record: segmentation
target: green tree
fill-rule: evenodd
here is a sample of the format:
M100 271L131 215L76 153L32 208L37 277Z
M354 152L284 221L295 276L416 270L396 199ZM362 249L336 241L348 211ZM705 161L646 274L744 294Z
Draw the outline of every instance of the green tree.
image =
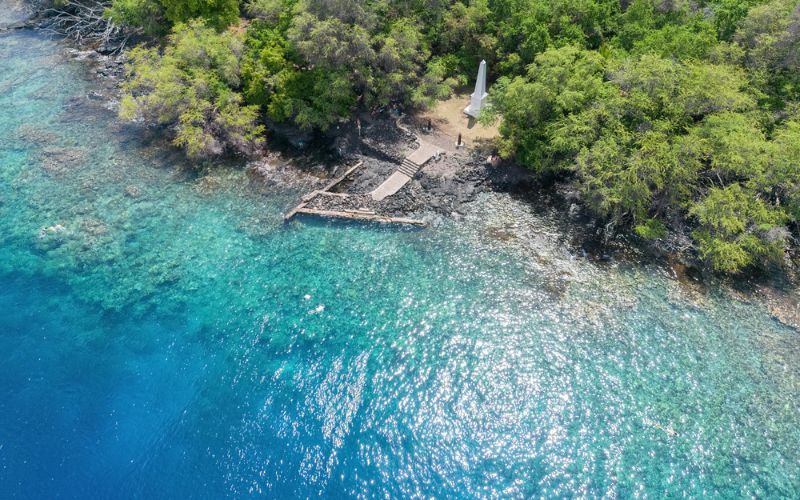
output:
M784 227L785 213L770 207L762 200L741 187L737 182L723 188L713 188L705 198L691 208L690 214L698 220L701 227L692 234L698 242L701 257L709 262L715 270L727 273L736 273L758 261L780 262L784 255L787 233Z
M207 24L221 30L237 22L239 18L240 9L239 0L113 0L105 15L123 24L130 26L143 28L145 32L151 35L164 35L171 26L199 18L205 20Z
M147 34L153 36L164 35L168 30L168 25L162 4L156 0L114 0L112 4L105 12L105 16L122 25L133 27L140 28Z
M239 0L160 0L164 9L166 18L173 24L181 23L198 18L206 20L208 25L219 29L223 29L237 22L240 11Z
M766 176L759 186L761 191L772 195L777 206L784 206L791 217L792 222L796 224L800 221L800 118L795 118L785 123L775 131L773 139L769 145L769 163Z
M183 148L190 157L220 154L227 149L242 153L253 153L261 144L264 127L257 124L258 107L244 105L241 95L232 89L240 87L239 62L242 50L241 35L231 31L220 33L208 27L201 21L194 21L186 25L180 24L175 27L162 54L156 49L139 47L130 52L130 62L127 67L128 79L123 86L124 95L119 116L128 120L137 120L171 126L175 130L174 144Z
M769 3L752 8L741 22L734 38L745 50L747 67L753 75L751 79L754 83L761 84L761 88L771 96L770 106L780 108L786 101L800 99L800 8L795 0L774 0Z
M535 63L529 66L526 77L500 78L493 89L493 113L503 116L500 130L502 135L501 152L538 171L554 171L572 168L575 155L597 136L590 123L578 124L571 120L571 114L584 110L592 103L600 99L613 98L614 89L604 79L605 61L599 54L573 46L566 46L556 49L550 49L536 57Z
M767 154L768 145L764 134L752 115L730 112L711 114L700 124L692 129L691 133L697 140L698 147L695 152L697 159L706 163L709 181L724 186L734 181L758 180L763 177L768 159Z
M721 39L725 40L729 40L733 35L742 21L747 15L750 8L759 3L759 0L714 0L711 2L714 15L714 20L717 31Z

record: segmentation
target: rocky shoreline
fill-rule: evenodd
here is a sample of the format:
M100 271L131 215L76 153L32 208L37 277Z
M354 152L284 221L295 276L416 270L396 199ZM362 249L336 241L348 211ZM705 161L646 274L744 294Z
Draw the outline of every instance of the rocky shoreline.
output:
M344 210L370 210L387 216L426 219L434 214L455 218L464 216L481 193L501 192L523 199L530 204L555 209L571 229L570 252L580 257L600 262L633 260L633 254L645 254L648 260L662 263L674 279L693 289L704 283L724 288L732 298L745 301L756 300L763 303L777 321L800 331L800 288L793 268L776 273L721 279L705 271L693 255L686 236L674 233L667 239L654 243L633 240L622 234L610 234L606 227L583 210L579 194L566 184L540 185L529 170L510 163L489 161L491 149L458 149L426 164L410 182L395 194L379 202L367 195L393 172L408 152L416 148L414 133L425 135L426 131L419 129L409 131L396 127L396 117L387 111L360 116L361 135L353 123L341 124L329 133L314 140L283 127L276 131L279 147L247 163L255 183L307 191L320 188L357 161L364 161L364 166L334 189L355 196L325 201L325 207L310 203L309 208ZM86 62L98 83L98 89L85 96L106 109L117 110L119 97L119 85L124 74L125 56L102 54L93 49L81 50L71 48L67 52L73 59Z
M408 152L416 147L414 133L423 135L429 132L418 127L411 132L396 126L396 116L387 109L377 113L360 115L360 129L353 123L341 124L328 134L313 138L282 126L270 128L278 143L277 149L247 163L254 182L306 191L318 189L354 162L363 161L365 166L335 189L355 196L326 201L326 208L357 210L366 209L385 215L399 217L429 218L433 214L455 218L464 215L480 194L491 191L502 192L524 199L532 204L553 207L573 229L570 252L579 257L602 262L628 259L632 253L646 254L648 259L663 263L673 278L690 286L700 283L716 283L729 290L732 297L741 300L755 299L763 302L775 319L800 331L800 298L794 266L779 276L763 275L721 280L703 271L687 246L686 238L676 234L656 244L640 242L622 235L616 235L583 211L579 195L566 185L540 185L526 169L511 164L489 161L491 149L455 150L428 164L399 192L377 203L367 194L390 175ZM124 72L125 56L107 47L73 47L65 49L68 57L85 63L98 87L86 95L86 100L113 112L118 108L121 82ZM39 21L19 21L9 29L37 28Z

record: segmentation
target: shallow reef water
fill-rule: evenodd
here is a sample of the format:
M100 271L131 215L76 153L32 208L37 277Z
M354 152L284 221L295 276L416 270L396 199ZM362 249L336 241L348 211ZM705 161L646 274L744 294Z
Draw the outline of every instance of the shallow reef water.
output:
M800 333L777 322L761 304L734 299L717 289L689 289L652 264L593 263L571 253L558 218L501 194L486 194L459 220L437 218L424 230L306 220L283 224L282 213L300 193L252 181L239 165L188 165L180 156L115 120L114 113L89 97L93 85L86 65L64 58L62 43L29 32L0 36L0 498L206 498L263 496L456 497L800 496Z

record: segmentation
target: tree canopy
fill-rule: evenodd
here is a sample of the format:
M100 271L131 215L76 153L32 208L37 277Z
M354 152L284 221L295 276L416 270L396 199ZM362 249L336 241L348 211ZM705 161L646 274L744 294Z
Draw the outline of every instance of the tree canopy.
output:
M785 250L797 242L800 201L800 8L799 0L491 0L114 0L106 15L152 36L149 46L132 49L122 116L173 126L176 143L192 155L255 150L263 135L262 121L287 122L307 130L324 130L362 110L373 110L394 102L421 108L447 96L473 74L481 58L489 61L492 107L482 120L501 119L498 148L503 156L541 173L576 183L590 212L620 228L627 226L644 238L661 238L675 230L692 235L700 256L716 270L734 273L751 266L783 262Z
M176 25L162 54L155 48L138 47L130 52L129 78L124 85L125 96L121 104L121 117L128 119L141 119L160 124L174 124L176 132L173 142L184 149L191 157L222 153L226 146L247 153L258 147L265 127L258 124L258 106L244 105L242 96L233 90L240 85L240 61L243 48L242 37L230 31L219 33L205 26L203 20L195 20L187 24Z

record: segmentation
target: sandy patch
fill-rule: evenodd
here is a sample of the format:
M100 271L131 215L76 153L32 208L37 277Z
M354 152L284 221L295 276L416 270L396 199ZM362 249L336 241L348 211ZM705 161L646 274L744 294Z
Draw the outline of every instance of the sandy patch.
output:
M469 148L482 142L489 141L499 136L499 120L491 126L486 126L478 123L475 119L470 117L463 112L464 108L469 104L469 94L465 93L453 95L449 100L442 101L432 108L417 115L414 120L418 126L425 126L430 119L434 129L431 135L439 137L445 141L450 148L456 144L459 132L462 136L462 140Z

